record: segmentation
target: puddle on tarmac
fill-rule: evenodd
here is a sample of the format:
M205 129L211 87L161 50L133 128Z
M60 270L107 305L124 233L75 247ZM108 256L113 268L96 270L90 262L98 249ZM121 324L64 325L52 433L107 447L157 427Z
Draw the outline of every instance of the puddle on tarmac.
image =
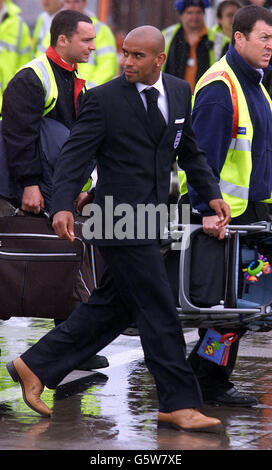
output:
M137 360L120 366L98 371L71 383L61 385L55 390L45 389L42 397L53 410L52 419L40 418L24 404L19 385L14 384L6 370L5 363L24 351L54 326L52 320L26 319L13 319L0 323L0 346L2 350L0 374L0 449L58 449L62 450L85 449L149 449L174 450L178 449L209 450L233 449L238 450L255 450L272 449L272 387L271 358L239 356L233 376L233 380L238 389L242 392L256 395L261 404L253 408L236 408L205 406L202 411L207 414L222 419L225 431L220 435L210 435L202 433L192 434L157 428L157 397L153 380L148 373L143 360ZM129 338L123 336L115 344L109 347L109 356L132 347ZM253 338L247 337L243 343L256 347L269 348L270 335L261 338L257 336Z

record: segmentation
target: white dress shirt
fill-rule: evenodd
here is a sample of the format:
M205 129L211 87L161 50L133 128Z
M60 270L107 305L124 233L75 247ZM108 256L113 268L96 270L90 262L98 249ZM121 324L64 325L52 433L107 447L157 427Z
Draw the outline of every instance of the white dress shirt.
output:
M152 87L156 88L159 92L158 99L158 106L167 124L168 122L168 104L167 95L165 91L162 79L162 73L160 73L160 77L159 77L158 81L151 86L146 86L148 85L138 82L137 81L136 85L144 104L146 110L147 108L146 97L144 93L143 92L144 90Z

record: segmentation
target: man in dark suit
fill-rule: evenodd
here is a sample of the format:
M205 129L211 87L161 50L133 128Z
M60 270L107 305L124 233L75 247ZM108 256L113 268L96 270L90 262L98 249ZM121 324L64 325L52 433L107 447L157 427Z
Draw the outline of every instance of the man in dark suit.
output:
M59 237L74 240L73 225L73 203L81 176L86 166L95 157L97 161L98 179L95 194L95 202L105 220L100 235L96 230L96 240L105 262L105 268L100 287L93 293L88 302L79 306L66 321L50 332L21 356L6 366L14 380L20 381L26 403L41 414L49 416L51 411L40 398L44 385L53 389L81 361L105 347L135 321L139 330L147 367L155 379L159 403L158 422L188 430L215 428L221 423L218 419L205 416L197 410L202 404L199 386L185 359L185 343L176 311L175 303L159 247L158 228L153 238L137 224L139 220L137 211L143 204L156 207L160 204L167 204L168 198L171 167L178 153L180 166L185 170L189 181L220 218L219 227L229 222L229 208L222 200L220 191L202 152L198 148L191 127L191 94L189 84L175 77L161 74L161 67L165 59L163 36L159 30L151 26L143 26L130 32L125 39L123 47L123 59L124 75L88 92L70 137L64 146L56 170L52 202L53 226ZM152 127L156 118L149 120L150 106L141 90L152 87L159 91L158 105L164 115L163 128L157 136L160 124ZM123 209L131 207L129 222L133 228L125 238L119 230ZM110 211L114 216L110 221ZM110 199L112 212L108 203Z

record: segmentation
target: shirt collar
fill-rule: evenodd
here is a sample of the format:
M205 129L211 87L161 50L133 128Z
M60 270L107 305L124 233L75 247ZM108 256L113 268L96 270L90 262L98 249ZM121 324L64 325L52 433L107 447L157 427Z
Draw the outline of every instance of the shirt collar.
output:
M136 86L139 92L140 93L146 89L153 87L157 89L162 96L166 95L165 94L165 92L162 79L162 73L160 73L159 79L151 86L138 82L137 81Z
M46 53L47 57L53 61L55 63L64 69L69 71L72 72L75 70L77 70L77 65L75 62L74 66L72 66L65 62L58 54L55 49L51 46L50 45L46 51Z
M264 75L264 70L262 69L257 69L256 69L258 73L259 71L260 77L260 82L258 83L261 83L263 79Z

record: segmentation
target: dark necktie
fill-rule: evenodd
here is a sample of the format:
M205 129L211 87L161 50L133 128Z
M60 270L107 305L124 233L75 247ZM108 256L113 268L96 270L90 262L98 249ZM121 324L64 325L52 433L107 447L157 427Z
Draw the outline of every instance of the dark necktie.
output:
M147 112L149 117L153 132L156 141L158 143L165 128L166 124L165 120L161 112L158 107L158 99L159 91L152 87L143 91L145 94L147 102Z

